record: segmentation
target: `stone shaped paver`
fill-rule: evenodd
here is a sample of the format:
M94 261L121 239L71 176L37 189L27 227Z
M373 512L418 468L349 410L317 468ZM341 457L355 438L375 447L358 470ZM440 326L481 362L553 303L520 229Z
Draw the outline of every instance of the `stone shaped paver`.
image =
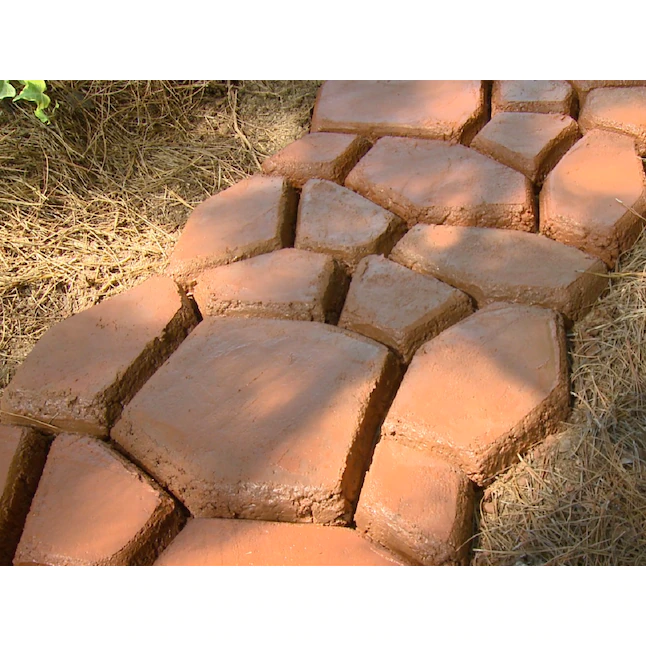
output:
M616 87L637 87L646 86L646 81L642 80L580 80L576 81L570 81L570 82L576 91L582 106L589 92L597 88Z
M342 285L344 280L341 270L330 256L298 249L288 248L208 270L197 277L193 295L203 316L223 315L252 316L306 320L325 322L338 317L343 291Z
M562 156L575 142L579 137L579 130L576 122L569 116L553 114L540 114L513 112L501 112L494 116L477 135L471 143L473 148L522 173L534 183L541 183L546 175L551 171Z
M173 500L121 456L98 439L70 434L61 434L54 440L14 559L14 565L147 565L154 561L160 549L166 546L179 530L181 518Z
M216 317L205 319L132 401L111 434L119 445L186 505L193 516L340 524L349 522L385 406L397 379L395 358L384 346L344 330L316 322Z
M535 217L531 182L520 173L472 149L439 141L429 141L390 137L385 137L379 140L347 177L346 186L403 218L409 226L422 223L509 228L530 231L535 230Z
M567 81L555 80L499 80L493 82L492 99L492 115L502 112L548 113L553 114L572 115L576 96L572 87Z
M303 189L299 205L295 247L330 254L352 270L363 257L372 254L387 254L405 231L405 226L402 220L388 211L348 189L323 180L310 180Z
M485 120L485 87L481 81L325 81L319 91L312 119L311 132L332 131L361 134L373 138L391 135L438 139L467 143Z
M607 285L605 264L599 259L543 236L519 231L428 225L417 225L406 234L394 248L389 258L418 272L429 274L469 294L481 306L498 301L537 305L557 310L570 322L577 320L587 312Z
M340 527L245 520L213 519L189 519L188 523L155 564L159 566L392 566L403 565L395 557L364 539L354 530Z
M646 210L646 179L641 159L636 153L634 140L627 136L600 130L591 130L568 151L547 178L540 194L540 230L547 236L580 249L587 253L601 258L609 267L613 266L619 254L630 248L637 238L643 226L643 221L640 217Z
M351 169L370 147L370 142L363 137L340 133L312 133L306 135L264 161L262 165L263 171L270 175L280 175L288 179L294 186L301 188L308 180L316 178L323 179L342 184Z
M425 565L466 564L469 552L469 541L473 534L473 486L463 473L443 460L397 442L387 439L379 442L363 486L355 517L357 529L365 533L373 540L416 564Z
M195 312L187 298L169 277L155 276L134 288L104 301L57 324L44 335L19 368L0 401L0 408L17 424L31 424L31 419L53 425L56 429L107 437L110 428L129 399L178 346L197 321Z
M519 454L557 428L557 424L567 416L569 409L569 393L564 332L559 317L550 310L515 305L495 304L487 307L453 326L422 346L414 357L382 427L382 434L420 450L435 454L460 467L476 484L483 486L516 461Z
M597 128L608 130L632 136L636 142L638 154L642 156L646 155L646 87L634 87L630 88L601 88L590 91L580 113L579 122L580 128L584 132Z
M14 554L20 538L28 511L45 463L50 440L44 435L29 428L0 424L0 566L11 565Z
M419 345L473 312L469 297L432 277L417 273L379 256L368 256L360 262L354 274L339 322L340 326L372 338L390 347L405 363L409 362Z
M290 245L293 238L293 229L296 212L296 192L283 177L255 176L240 182L203 202L191 214L169 259L167 273L184 285L189 285L196 274L206 269L272 251Z

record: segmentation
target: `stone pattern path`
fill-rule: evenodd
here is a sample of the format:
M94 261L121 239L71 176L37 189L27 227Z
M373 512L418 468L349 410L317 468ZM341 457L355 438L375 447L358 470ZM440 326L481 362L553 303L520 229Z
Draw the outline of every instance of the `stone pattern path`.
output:
M467 564L477 493L569 415L570 399L565 330L588 311L606 286L606 272L638 237L646 210L646 180L640 155L646 150L646 81L330 81L321 86L310 133L264 162L263 172L205 201L193 211L163 274L52 327L21 366L0 402L0 563L19 565L340 565Z

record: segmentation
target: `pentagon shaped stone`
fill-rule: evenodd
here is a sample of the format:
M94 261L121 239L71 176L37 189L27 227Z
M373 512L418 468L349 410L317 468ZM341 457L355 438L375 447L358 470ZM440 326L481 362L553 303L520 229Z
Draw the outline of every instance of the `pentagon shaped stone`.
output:
M437 455L461 468L476 484L483 486L516 461L518 455L553 431L569 412L569 389L564 332L558 316L550 310L514 305L496 304L487 307L448 329L421 347L414 357L382 427L382 434L415 448Z
M326 81L320 88L313 114L311 132L331 131L361 134L373 138L390 135L438 139L467 143L485 120L485 85L480 81Z
M245 520L213 519L189 519L186 526L154 565L161 566L394 566L401 565L394 556L367 541L350 528Z
M463 473L445 461L386 438L377 445L369 472L364 483L355 516L356 528L379 544L417 565L448 565L467 564L470 540L473 534L473 486Z
M350 170L370 147L370 142L362 137L339 133L311 133L294 142L279 152L265 160L262 165L263 172L272 175L279 175L288 179L294 186L301 188L308 180L318 178L342 184Z
M579 137L577 122L568 116L553 114L540 114L513 112L502 112L494 116L475 137L471 144L473 148L522 173L534 183L541 183L563 155Z
M405 231L405 226L401 219L386 210L348 189L323 180L310 180L303 189L299 205L295 247L328 254L336 258L346 267L353 270L362 257L372 254L387 254Z
M594 130L589 132L568 151L547 178L540 194L540 231L547 236L600 258L610 267L614 265L619 255L633 245L643 226L642 216L646 210L646 181L642 161L636 152L634 140L630 137L600 130Z
M531 182L520 173L472 149L439 141L428 141L402 138L384 137L378 141L347 177L346 186L401 217L410 226L420 223L507 228L529 231L535 230L534 198Z
M206 269L276 250L291 244L296 211L296 192L283 177L255 176L240 182L203 202L192 212L170 257L166 272L184 286L189 286L196 275Z
M628 88L601 88L593 90L588 94L579 117L579 127L584 132L597 128L629 135L635 139L638 154L642 156L646 155L646 87L632 87Z
M105 437L125 404L182 341L197 321L193 306L170 278L157 275L136 287L106 300L65 320L51 328L40 340L19 368L0 401L0 409L13 422L23 425L38 425L40 421L49 430L63 430Z
M161 549L166 546L179 530L181 518L175 504L170 497L122 457L98 439L62 433L53 441L14 560L15 565L151 565Z
M203 316L229 315L306 320L325 322L337 320L342 298L345 292L343 288L345 280L340 269L332 258L326 255L292 248L288 248L208 270L197 277L193 294Z
M576 249L539 235L519 231L428 225L417 225L406 234L394 248L390 258L400 264L422 273L431 275L465 292L474 298L480 307L498 301L540 306L558 310L570 322L577 320L587 312L607 285L606 268L603 262Z
M567 81L553 80L499 80L493 82L492 101L492 115L501 112L548 113L552 114L573 115L576 95L572 87Z
M395 360L385 347L357 335L318 322L214 317L203 320L181 347L130 403L113 432L114 439L139 463L187 506L193 516L238 518L342 525L350 520L384 409L397 378Z
M0 566L11 565L14 554L20 538L29 508L44 466L50 441L45 435L28 428L0 424Z
M420 345L446 328L472 313L473 309L469 298L463 293L431 277L417 273L379 256L368 256L360 262L354 274L339 322L340 326L372 338L388 346L395 351L404 363L408 363Z

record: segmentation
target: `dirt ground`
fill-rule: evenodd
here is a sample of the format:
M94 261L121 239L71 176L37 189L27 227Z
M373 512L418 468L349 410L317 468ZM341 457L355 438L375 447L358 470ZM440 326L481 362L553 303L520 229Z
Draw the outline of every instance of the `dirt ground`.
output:
M138 283L162 268L192 208L207 197L256 172L263 160L307 131L319 81L220 81L148 82L48 81L50 97L59 104L49 127L39 123L29 105L0 101L0 393L37 340L53 323ZM536 449L484 491L477 515L473 564L630 565L646 563L646 356L646 237L642 237L632 252L623 258L610 288L597 307L570 333L575 411L563 432Z

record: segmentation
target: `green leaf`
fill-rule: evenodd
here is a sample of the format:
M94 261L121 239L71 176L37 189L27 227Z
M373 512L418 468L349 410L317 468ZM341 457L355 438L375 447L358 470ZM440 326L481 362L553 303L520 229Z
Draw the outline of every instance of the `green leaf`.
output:
M10 83L8 80L2 80L0 83L0 100L7 98L11 98L16 95L16 91L14 87Z
M34 114L40 121L47 124L51 122L49 118L43 111L40 107L37 107Z
M26 85L25 86L18 96L13 99L14 101L23 100L31 101L37 103L39 108L46 108L50 102L50 98L44 94L46 87L44 81L34 81L29 80L21 82Z
M13 101L24 100L30 101L36 103L35 115L44 123L49 123L49 118L44 111L49 106L51 101L50 97L45 94L46 86L45 81L39 80L26 80L20 82L25 85L20 94L13 99Z

